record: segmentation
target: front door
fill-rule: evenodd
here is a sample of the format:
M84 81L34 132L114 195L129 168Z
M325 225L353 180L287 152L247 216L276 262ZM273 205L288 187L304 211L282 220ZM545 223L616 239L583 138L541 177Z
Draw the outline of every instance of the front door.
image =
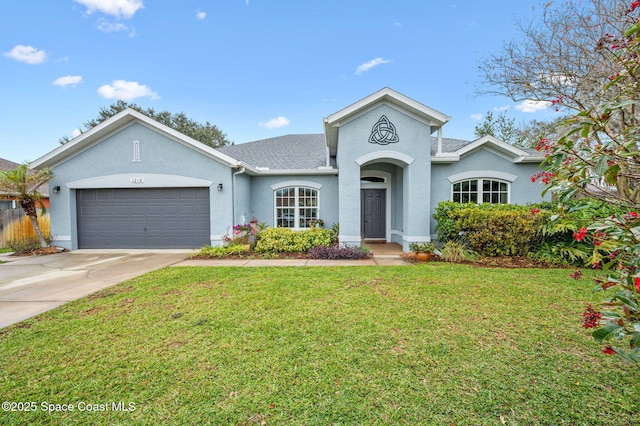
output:
M386 239L386 189L361 189L362 232L363 239Z

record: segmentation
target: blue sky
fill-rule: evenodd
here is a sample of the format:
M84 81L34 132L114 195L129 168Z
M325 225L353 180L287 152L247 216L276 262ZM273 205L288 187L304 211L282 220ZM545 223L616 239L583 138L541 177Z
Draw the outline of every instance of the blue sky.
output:
M33 161L58 146L59 137L72 134L86 121L97 116L99 109L122 99L160 111L183 112L194 120L216 124L235 144L292 133L322 133L322 119L386 86L452 117L444 129L443 136L471 140L476 122L486 111L506 109L518 121L551 118L550 109L525 108L505 98L475 95L479 61L517 35L513 23L533 17L536 0L448 0L432 1L398 0L392 2L373 0L197 0L165 1L135 0L38 0L30 1L2 1L0 9L0 157L16 162Z

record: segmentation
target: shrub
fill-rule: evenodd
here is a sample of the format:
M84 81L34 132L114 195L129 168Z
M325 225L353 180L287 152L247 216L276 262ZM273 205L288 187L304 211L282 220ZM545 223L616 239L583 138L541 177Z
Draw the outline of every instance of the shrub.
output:
M286 252L305 252L314 247L323 245L327 246L331 245L333 238L333 231L315 227L305 230L297 231L287 228L269 228L260 233L260 238L256 245L255 250L258 252L267 252L271 253Z
M31 253L41 248L40 243L37 237L24 237L26 238L13 239L8 241L7 244L8 247L17 254L24 254Z
M467 249L463 243L455 241L448 241L443 244L439 256L441 260L448 262L460 262L473 260L475 256L471 251Z
M331 245L333 246L326 246L322 245L311 248L308 252L309 257L313 259L327 259L331 260L344 259L363 259L368 257L368 250L361 247Z
M230 256L241 256L247 253L243 245L234 244L227 247L223 247L217 246L218 247L206 246L202 247L199 252L198 252L190 256L193 258L222 258Z

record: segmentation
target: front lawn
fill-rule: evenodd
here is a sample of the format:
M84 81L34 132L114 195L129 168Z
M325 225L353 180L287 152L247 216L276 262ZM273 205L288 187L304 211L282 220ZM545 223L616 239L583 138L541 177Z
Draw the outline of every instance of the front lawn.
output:
M0 424L169 424L326 425L330 424L581 425L637 425L640 402L640 372L603 353L581 325L584 306L602 296L591 294L592 279L573 280L566 269L494 269L439 263L411 267L264 268L174 267L154 272L0 331L0 393L4 401L35 402L32 412L0 412ZM74 404L74 411L43 411L49 404Z

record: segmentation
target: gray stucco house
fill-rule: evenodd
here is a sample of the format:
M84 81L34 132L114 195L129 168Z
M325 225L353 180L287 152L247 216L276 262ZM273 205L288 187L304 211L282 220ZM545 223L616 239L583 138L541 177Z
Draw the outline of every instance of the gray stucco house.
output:
M520 149L490 137L467 141L443 138L441 129L451 118L391 89L385 88L323 119L324 134L290 135L213 149L132 110L122 112L32 163L33 168L53 167L55 176L51 181L51 230L54 244L70 249L87 248L196 248L206 244L220 245L223 237L233 225L248 222L253 216L269 225L301 229L309 227L311 220L321 218L328 225L339 223L341 244L358 245L364 240L381 240L400 243L406 252L411 242L428 241L435 237L432 215L437 203L444 200L522 204L541 201L541 186L530 181L544 158L534 151Z

